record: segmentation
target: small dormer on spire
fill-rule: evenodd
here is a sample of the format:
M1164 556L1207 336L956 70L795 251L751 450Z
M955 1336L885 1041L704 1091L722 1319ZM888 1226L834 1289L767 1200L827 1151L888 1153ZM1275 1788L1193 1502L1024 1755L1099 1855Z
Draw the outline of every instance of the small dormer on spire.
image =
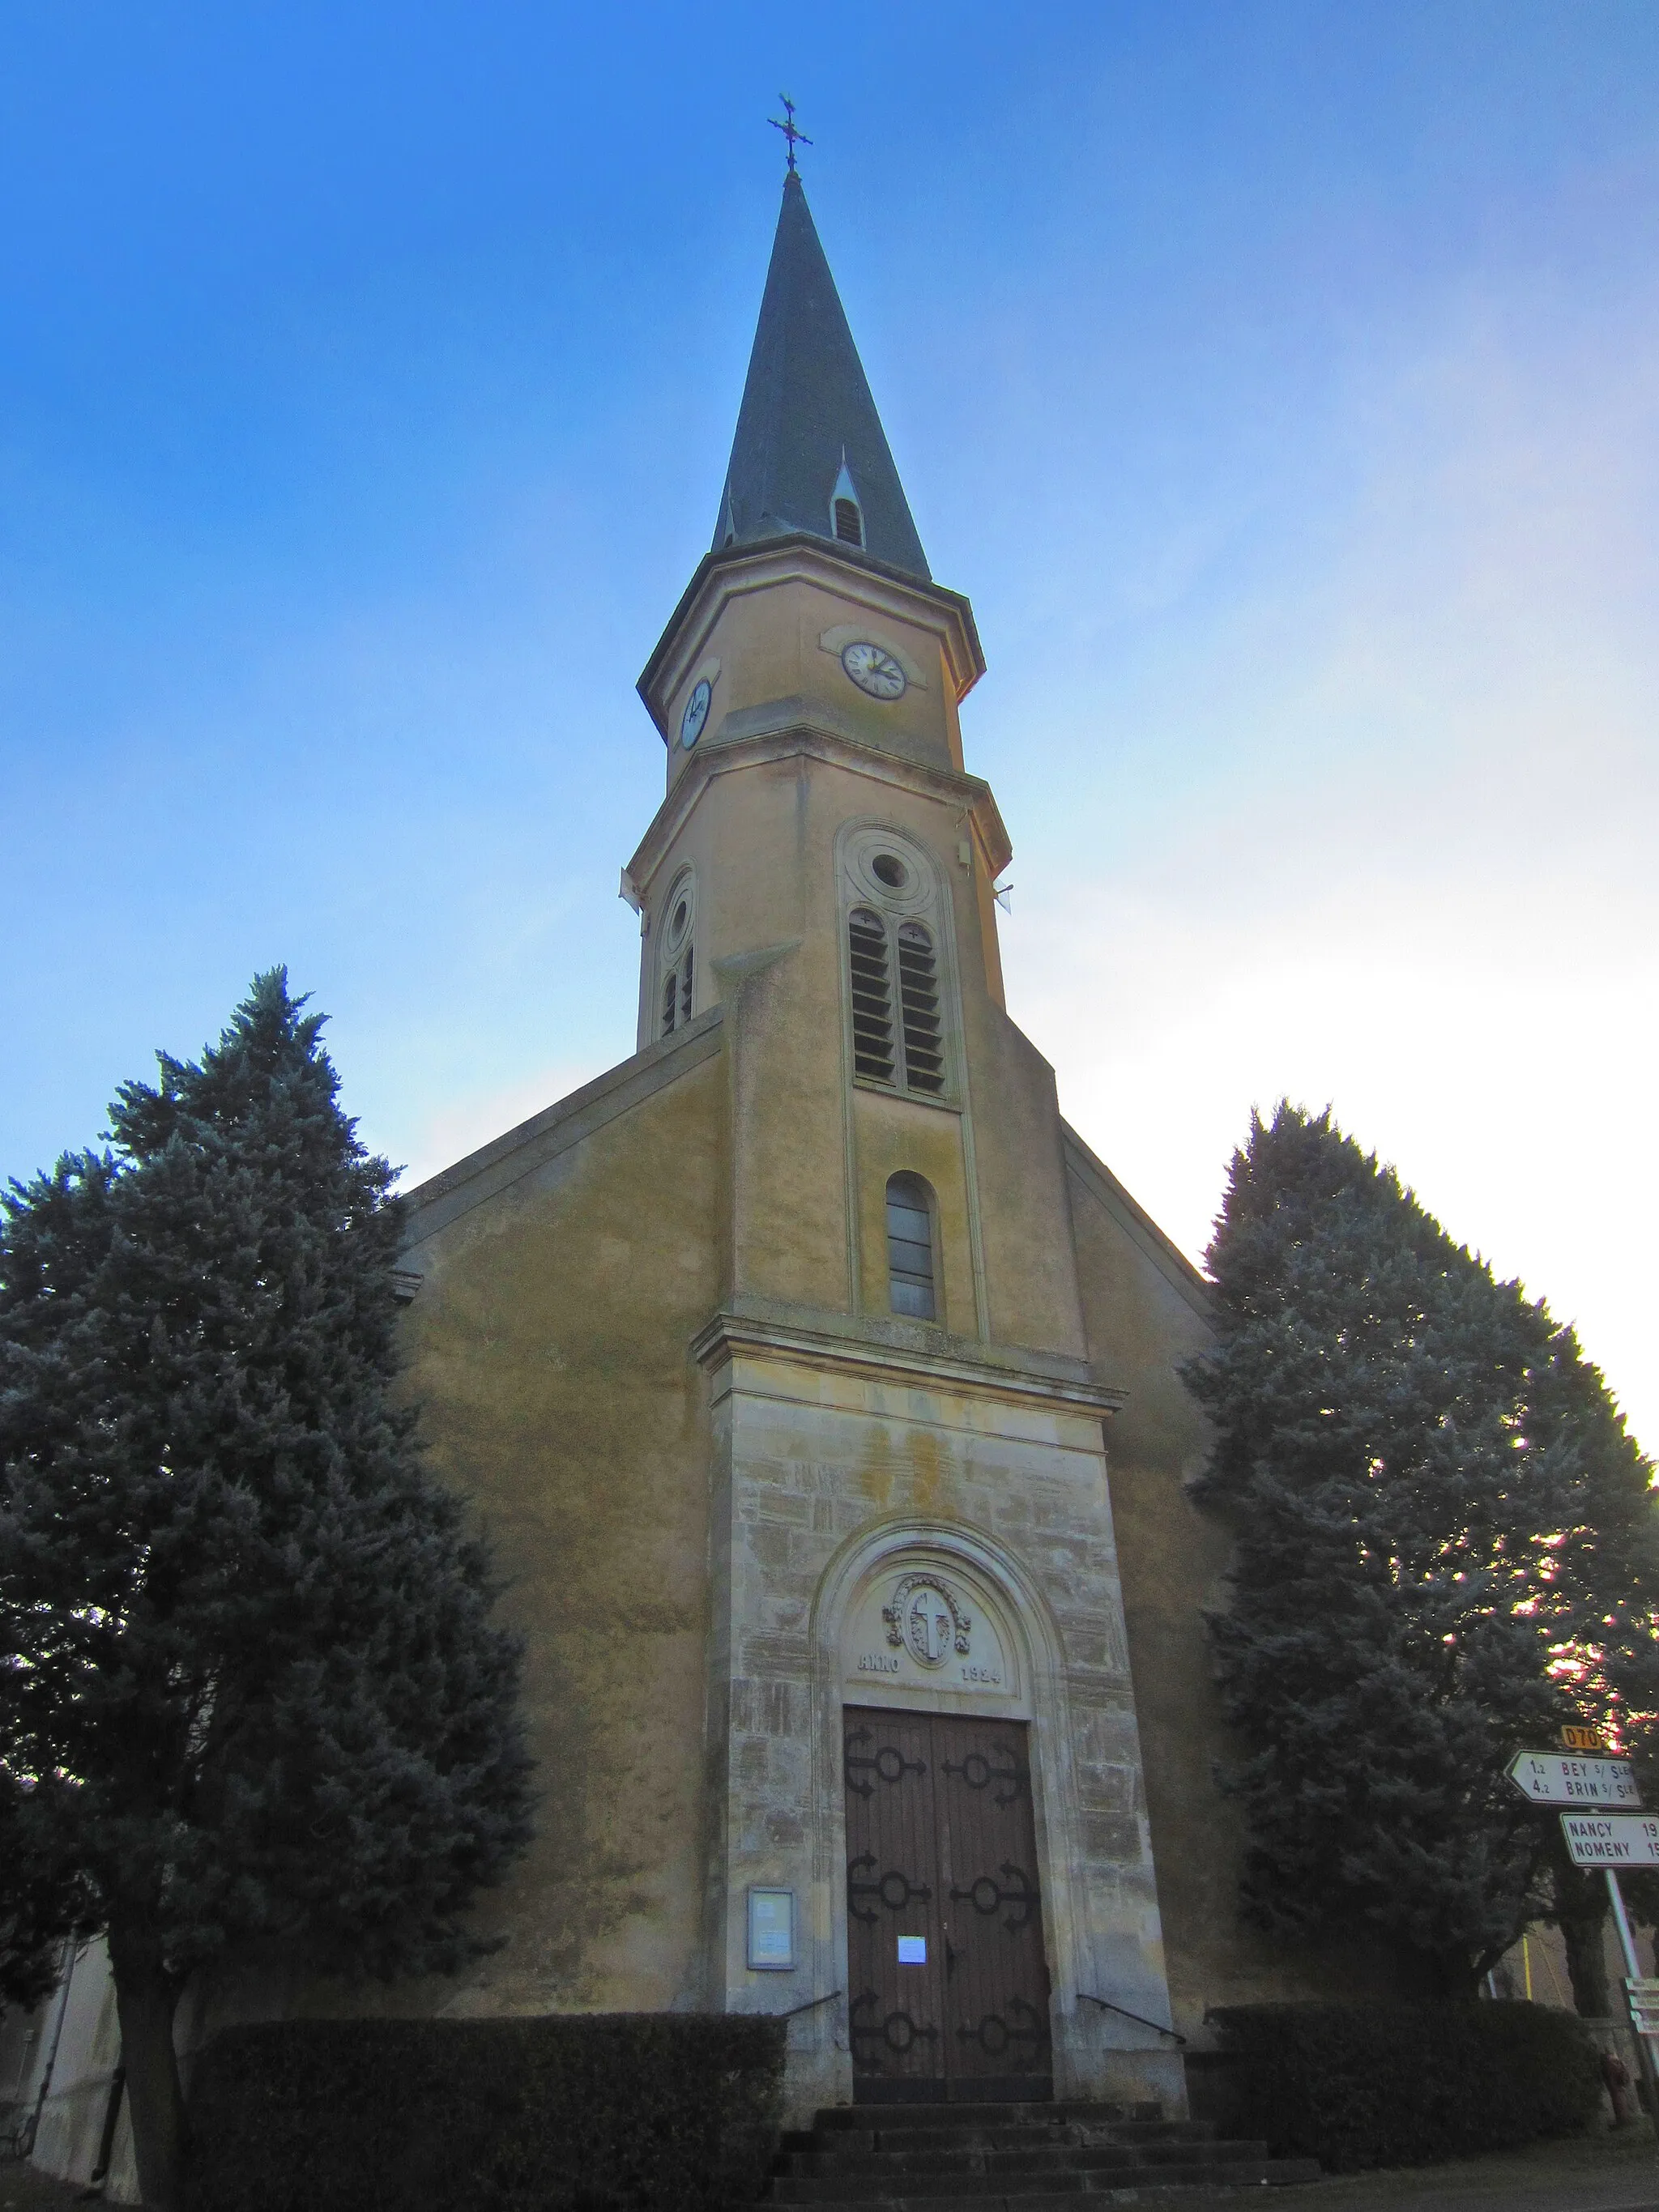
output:
M865 541L862 505L848 466L843 447L841 467L831 497L831 532L837 541L863 549Z
M838 294L811 217L797 170L786 173L781 206L714 543L714 551L795 532L809 533L863 552L890 567L931 581L929 568ZM855 537L840 526L844 501L859 528Z

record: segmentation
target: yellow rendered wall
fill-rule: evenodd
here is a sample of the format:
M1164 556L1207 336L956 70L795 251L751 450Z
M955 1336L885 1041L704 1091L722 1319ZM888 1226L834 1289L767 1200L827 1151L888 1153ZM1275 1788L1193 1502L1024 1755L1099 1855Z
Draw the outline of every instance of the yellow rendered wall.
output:
M732 717L739 732L757 715L768 720L781 705L909 759L960 769L961 750L956 699L936 631L887 609L860 608L857 575L842 571L835 587L798 576L767 580L757 588L736 590L725 599L710 630L687 659L684 676L666 702L669 731L677 733L686 699L701 671L718 661L708 724L709 735L717 737ZM848 627L890 648L896 646L921 675L896 702L874 702L851 685L840 667L836 648L824 648L825 634ZM671 742L667 763L671 785L689 764L684 750Z
M1081 1358L1086 1348L1070 1242L1066 1190L1054 1069L981 985L964 997L964 1027L970 1071L973 1133L982 1225L991 1340Z
M424 1279L408 1315L409 1387L422 1403L433 1468L477 1502L510 1586L501 1609L527 1640L525 1702L540 1794L537 1839L508 1885L485 1898L477 1924L510 1938L451 1991L447 2009L467 2012L664 2008L700 2002L706 1824L702 1788L709 1443L704 1382L686 1346L720 1301L726 1073L718 1053L405 1254ZM400 1992L423 2011L443 1992Z

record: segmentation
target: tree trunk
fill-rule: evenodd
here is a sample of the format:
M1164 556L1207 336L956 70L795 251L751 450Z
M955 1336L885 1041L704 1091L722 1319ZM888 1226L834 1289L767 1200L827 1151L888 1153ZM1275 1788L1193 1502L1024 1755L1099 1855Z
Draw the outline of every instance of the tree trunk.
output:
M1560 1922L1575 2008L1582 2016L1605 2019L1612 2014L1603 1948L1605 1915L1593 1922L1577 1918Z
M141 2197L146 2212L180 2212L185 2145L184 2106L173 2037L178 1988L165 1967L158 1945L147 1932L124 1926L118 1916L111 1922L109 1942Z
M1605 1887L1600 1875L1585 1876L1557 1869L1555 1879L1555 1917L1562 1933L1575 2007L1580 2016L1608 2018L1611 2009L1603 1947L1605 1925L1608 1909Z

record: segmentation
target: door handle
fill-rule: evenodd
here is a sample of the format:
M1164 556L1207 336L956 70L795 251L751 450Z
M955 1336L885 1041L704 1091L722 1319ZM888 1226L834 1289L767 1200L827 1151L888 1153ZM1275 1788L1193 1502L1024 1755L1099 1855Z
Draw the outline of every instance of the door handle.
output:
M947 1980L953 1974L961 1955L951 1943L947 1934L945 1939L945 1950Z

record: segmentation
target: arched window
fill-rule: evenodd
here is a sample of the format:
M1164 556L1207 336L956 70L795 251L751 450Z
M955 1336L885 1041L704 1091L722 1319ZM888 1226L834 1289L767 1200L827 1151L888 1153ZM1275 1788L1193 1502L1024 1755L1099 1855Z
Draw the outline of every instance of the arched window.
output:
M893 1082L896 1062L891 983L886 925L880 915L866 907L854 909L848 921L854 1067L858 1075L884 1083Z
M695 907L695 881L688 872L677 878L669 894L662 933L662 968L659 999L659 1036L666 1037L691 1019L694 996L695 960L692 931Z
M690 1019L694 990L694 952L689 945L682 961L667 973L664 981L660 1034L665 1037Z
M852 1001L854 1073L866 1078L928 1096L939 1096L945 1089L945 1066L936 952L932 933L920 921L905 921L894 927L872 908L857 907L848 916L848 949ZM899 1018L895 1021L894 994L895 954Z
M933 1193L924 1179L909 1172L892 1175L886 1186L886 1216L891 1310L896 1314L927 1320L937 1318Z
M914 920L900 923L896 934L906 1087L937 1096L944 1088L944 1065L936 958L933 938L926 926Z
M852 1071L855 1079L923 1099L945 1101L953 1085L949 1038L954 1003L945 896L930 855L900 832L861 825L842 841L841 857Z

